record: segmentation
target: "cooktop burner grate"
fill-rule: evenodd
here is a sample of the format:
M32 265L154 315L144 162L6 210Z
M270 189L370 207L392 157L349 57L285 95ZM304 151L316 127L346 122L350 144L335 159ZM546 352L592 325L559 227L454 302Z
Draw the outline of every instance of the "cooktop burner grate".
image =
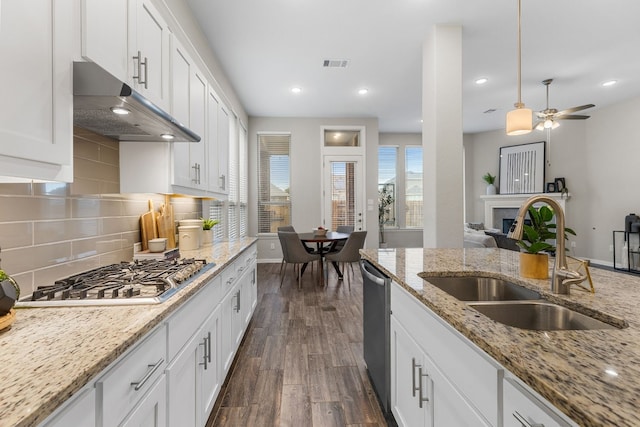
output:
M30 296L20 299L16 306L30 307L41 306L102 305L156 304L165 301L181 288L185 286L197 275L213 267L215 263L208 263L204 260L191 259L155 260L139 260L108 265L67 277L56 281L51 285L39 286Z

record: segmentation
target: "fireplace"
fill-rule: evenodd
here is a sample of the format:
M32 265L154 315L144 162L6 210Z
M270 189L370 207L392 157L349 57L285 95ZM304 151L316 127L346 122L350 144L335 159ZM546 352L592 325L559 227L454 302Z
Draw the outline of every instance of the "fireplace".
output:
M498 195L484 195L480 196L484 202L485 208L484 223L486 228L491 228L505 232L505 225L504 220L512 220L516 217L520 207L529 198L534 194L508 194L504 195L500 194ZM545 195L556 200L566 213L566 198L563 198L560 193L545 193ZM544 205L542 203L535 206Z
M503 218L502 221L502 233L507 234L508 234L509 231L512 225L515 220L515 218ZM525 219L524 223L526 224L524 225L531 225L531 220L529 219Z

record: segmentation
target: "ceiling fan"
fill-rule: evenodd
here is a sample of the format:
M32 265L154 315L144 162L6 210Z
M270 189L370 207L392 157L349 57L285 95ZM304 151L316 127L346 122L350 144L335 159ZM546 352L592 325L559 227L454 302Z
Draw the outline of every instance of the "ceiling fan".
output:
M535 124L535 129L539 130L550 129L556 129L559 125L558 120L566 120L570 119L575 120L582 120L587 119L591 116L571 114L573 113L594 107L594 104L588 104L567 109L560 111L554 108L549 108L549 86L554 79L547 79L541 82L546 86L546 109L535 113L539 121Z

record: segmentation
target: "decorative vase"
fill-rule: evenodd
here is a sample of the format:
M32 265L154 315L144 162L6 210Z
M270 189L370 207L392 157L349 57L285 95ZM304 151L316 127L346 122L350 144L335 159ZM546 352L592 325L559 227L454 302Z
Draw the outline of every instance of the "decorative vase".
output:
M539 254L533 254L524 252L520 252L520 276L527 278L540 279L549 279L549 257L547 253Z
M207 230L202 230L201 239L202 237L202 245L200 246L205 246L212 245L213 241L213 231L214 230L211 229Z
M497 194L497 190L494 184L488 184L486 188L486 195L495 195Z

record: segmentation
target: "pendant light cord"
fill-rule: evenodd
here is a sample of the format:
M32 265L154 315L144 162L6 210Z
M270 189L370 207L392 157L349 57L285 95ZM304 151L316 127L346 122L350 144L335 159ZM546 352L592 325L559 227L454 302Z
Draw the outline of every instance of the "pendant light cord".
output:
M518 0L518 35L517 39L518 49L518 59L517 70L518 92L518 101L515 105L516 108L521 108L523 105L521 99L521 0Z

